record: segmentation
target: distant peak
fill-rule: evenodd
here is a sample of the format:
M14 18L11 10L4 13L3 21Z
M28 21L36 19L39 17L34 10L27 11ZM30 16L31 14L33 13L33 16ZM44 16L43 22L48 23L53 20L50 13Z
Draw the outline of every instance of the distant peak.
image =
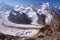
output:
M60 6L58 8L60 11Z
M20 6L21 5L17 5L15 6L16 8Z

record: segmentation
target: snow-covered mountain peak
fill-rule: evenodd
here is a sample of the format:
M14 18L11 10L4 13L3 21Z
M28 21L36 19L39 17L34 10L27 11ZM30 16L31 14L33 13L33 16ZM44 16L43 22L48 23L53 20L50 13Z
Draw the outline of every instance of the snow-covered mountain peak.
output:
M46 9L51 5L48 3L43 3L45 4L41 5L42 9Z
M17 8L21 6L17 5L14 7Z
M24 6L16 5L14 9L16 11L20 11L21 12L25 10L25 7Z
M60 5L58 9L60 10Z
M34 7L34 5L33 4L29 5L27 8L26 6L26 11L28 9L32 10Z

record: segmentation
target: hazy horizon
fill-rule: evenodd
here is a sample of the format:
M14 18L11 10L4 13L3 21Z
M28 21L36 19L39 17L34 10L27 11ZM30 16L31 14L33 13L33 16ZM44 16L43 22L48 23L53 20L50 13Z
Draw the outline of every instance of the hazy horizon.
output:
M19 5L28 6L26 5L35 4L44 3L48 2L54 5L55 6L60 6L60 0L0 0L0 1L12 6Z

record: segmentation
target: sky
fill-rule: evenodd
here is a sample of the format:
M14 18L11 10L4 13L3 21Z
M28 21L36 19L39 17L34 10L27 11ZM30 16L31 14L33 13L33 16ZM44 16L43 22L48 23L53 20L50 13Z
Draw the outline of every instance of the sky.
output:
M0 0L0 1L12 6L19 5L27 6L27 5L31 4L35 4L44 3L48 2L54 5L55 5L59 6L60 4L60 0Z

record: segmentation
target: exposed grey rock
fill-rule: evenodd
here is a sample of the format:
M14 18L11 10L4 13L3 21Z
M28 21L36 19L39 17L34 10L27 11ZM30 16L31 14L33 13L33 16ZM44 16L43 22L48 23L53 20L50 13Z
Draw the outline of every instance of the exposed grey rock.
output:
M31 22L31 21L27 16L26 14L22 12L22 14L21 14L17 11L12 11L9 16L8 18L9 20L10 21L14 23L23 24L30 24ZM16 13L16 15L13 15L13 13Z
M39 23L37 24L41 24L44 25L45 23L45 15L41 14L40 16L38 12L37 14L38 18L37 22Z

